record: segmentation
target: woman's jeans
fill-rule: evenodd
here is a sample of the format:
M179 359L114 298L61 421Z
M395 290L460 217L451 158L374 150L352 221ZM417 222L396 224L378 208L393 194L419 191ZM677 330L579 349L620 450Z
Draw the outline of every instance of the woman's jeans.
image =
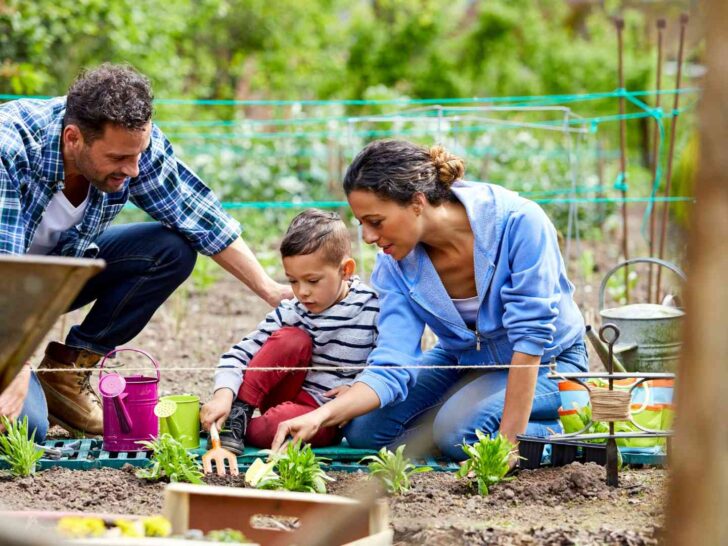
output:
M454 460L462 460L464 455L460 444L467 443L471 444L477 440L475 431L480 430L490 436L498 432L503 411L508 373L507 369L475 371L452 368L422 369L415 384L404 401L371 412L355 419L347 425L344 432L349 444L354 447L375 449L402 444L410 440L419 444L433 442L445 456ZM560 430L557 410L560 405L560 397L556 381L547 378L548 368L543 366L539 371L529 423L525 432L530 435L543 436ZM579 341L557 357L557 370L563 373L587 371L588 359L584 342ZM457 356L436 346L422 356L422 366L446 365L457 366Z
M178 233L156 222L120 225L108 228L95 242L99 247L98 258L106 260L106 268L87 283L71 305L68 311L77 309L93 301L93 305L81 324L72 327L65 341L66 345L100 354L104 354L129 341L141 332L158 308L192 272L196 259L196 253L187 241ZM36 442L44 439L48 426L46 401L37 378L33 375L21 415L29 415L30 430L36 429Z

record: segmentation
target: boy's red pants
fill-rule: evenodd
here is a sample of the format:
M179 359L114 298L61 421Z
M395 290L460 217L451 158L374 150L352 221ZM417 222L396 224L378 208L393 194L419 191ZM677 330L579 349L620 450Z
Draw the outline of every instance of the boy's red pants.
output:
M259 408L261 416L252 419L248 426L245 440L247 445L262 448L270 448L279 424L284 421L307 413L319 407L315 399L301 388L311 361L313 345L311 337L301 329L294 327L285 327L274 332L250 361L244 375L244 380L237 397L244 402ZM339 427L327 427L320 429L309 443L314 447L328 446L338 443L342 437ZM291 368L291 370L255 371L261 367L281 367Z

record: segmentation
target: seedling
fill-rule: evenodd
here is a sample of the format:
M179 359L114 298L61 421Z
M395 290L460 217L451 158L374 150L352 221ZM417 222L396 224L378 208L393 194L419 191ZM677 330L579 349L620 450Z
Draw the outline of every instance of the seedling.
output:
M457 474L460 478L468 476L472 471L477 481L479 495L489 495L489 487L500 482L510 480L505 477L509 470L509 460L516 452L515 447L505 436L498 434L495 438L491 438L479 430L476 430L477 441L471 445L463 442L462 449L468 457L462 465Z
M321 463L328 460L314 454L309 444L302 445L300 440L288 443L285 453L272 455L275 462L275 471L272 470L258 481L257 485L258 489L282 489L290 491L326 493L326 481L335 481L321 469Z
M432 471L432 467L417 467L412 463L410 459L404 456L405 445L400 445L394 453L386 448L381 448L377 455L368 456L363 458L361 462L369 461L368 468L371 474L379 479L384 485L389 494L398 495L410 489L410 478L412 474Z
M250 542L243 533L237 530L232 529L215 530L211 531L205 536L205 540L210 542L225 543L248 543Z
M34 473L37 461L43 457L43 451L37 448L34 442L35 430L29 437L28 432L28 419L26 415L22 420L11 420L2 415L1 421L5 430L5 434L0 433L0 459L6 462L9 466L11 475L18 477L26 477Z
M173 482L183 482L201 484L203 475L200 470L200 466L196 459L197 455L188 453L181 443L166 433L151 441L144 441L139 443L152 452L150 459L151 463L147 468L141 469L136 473L137 477L153 481L158 481L166 478Z

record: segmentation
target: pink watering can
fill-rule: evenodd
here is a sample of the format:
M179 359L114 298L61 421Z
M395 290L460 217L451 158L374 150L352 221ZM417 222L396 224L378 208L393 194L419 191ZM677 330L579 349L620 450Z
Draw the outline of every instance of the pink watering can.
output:
M99 366L99 390L102 397L103 417L103 450L111 452L143 451L145 449L139 442L157 437L159 432L159 421L154 412L154 408L158 401L158 387L160 376L158 363L147 353L141 350L129 348L123 348L112 351L105 355ZM135 375L123 376L116 372L104 371L104 365L110 356L123 351L130 351L140 353L147 357L155 367L155 376Z

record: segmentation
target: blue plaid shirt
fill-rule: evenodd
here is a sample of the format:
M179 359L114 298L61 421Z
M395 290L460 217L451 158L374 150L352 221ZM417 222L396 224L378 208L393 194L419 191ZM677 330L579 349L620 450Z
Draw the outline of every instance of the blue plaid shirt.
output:
M205 255L213 255L225 249L241 234L240 224L224 212L220 203L211 190L175 156L171 145L158 127L153 126L150 147L142 153L139 163L139 176L126 181L122 191L105 194L91 185L88 204L82 222L63 233L51 254L64 256L93 257L99 252L95 242L129 200L159 222L183 234L195 249ZM64 173L61 145L62 122L65 109L65 96L49 100L18 100L0 105L0 254L26 254L45 210L55 193L63 189Z

